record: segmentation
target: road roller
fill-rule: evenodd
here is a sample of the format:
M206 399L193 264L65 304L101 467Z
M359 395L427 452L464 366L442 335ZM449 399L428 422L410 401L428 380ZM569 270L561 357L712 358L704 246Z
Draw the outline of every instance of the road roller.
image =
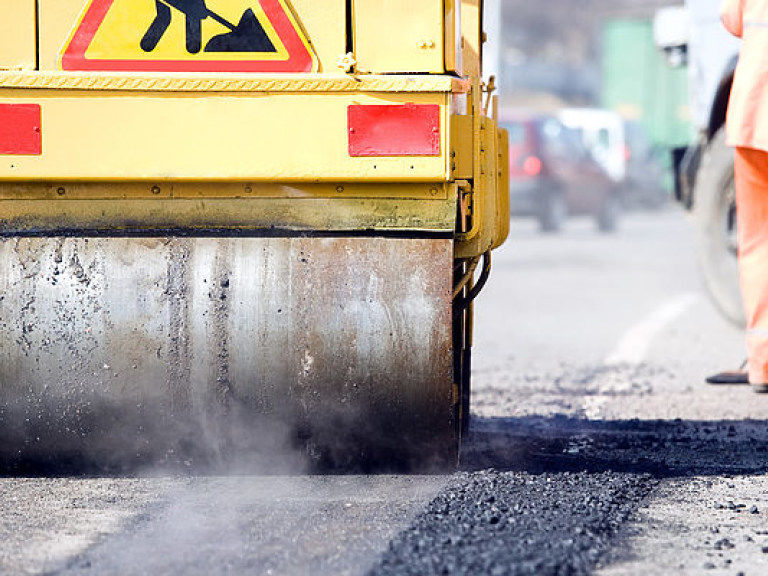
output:
M297 451L322 467L423 470L456 464L468 421L473 302L490 274L491 251L505 241L509 224L507 136L495 123L494 81L482 78L483 6L477 0L3 0L5 31L0 40L0 460L5 470L30 464L120 467L165 462L219 463L237 459L248 450Z

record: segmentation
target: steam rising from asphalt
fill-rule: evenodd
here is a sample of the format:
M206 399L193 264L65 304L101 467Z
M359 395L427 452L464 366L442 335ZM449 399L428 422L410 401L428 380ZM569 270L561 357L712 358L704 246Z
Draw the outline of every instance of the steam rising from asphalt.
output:
M5 405L0 430L4 441L0 451L0 472L54 475L93 474L180 473L256 473L260 474L297 473L307 469L307 460L292 428L282 421L245 422L233 417L226 426L185 422L177 420L165 413L142 410L137 419L129 418L125 411L101 408L97 413L81 414L73 427L73 421L65 416L55 419L55 408L39 421L33 421L28 410L16 411Z

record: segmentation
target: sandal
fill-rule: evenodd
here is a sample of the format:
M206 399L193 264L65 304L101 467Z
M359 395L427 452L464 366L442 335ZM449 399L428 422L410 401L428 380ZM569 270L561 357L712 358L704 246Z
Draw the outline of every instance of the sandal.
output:
M749 384L748 373L746 369L747 361L745 360L741 365L739 369L734 371L726 371L715 374L706 378L706 382L709 384L720 385L744 385Z

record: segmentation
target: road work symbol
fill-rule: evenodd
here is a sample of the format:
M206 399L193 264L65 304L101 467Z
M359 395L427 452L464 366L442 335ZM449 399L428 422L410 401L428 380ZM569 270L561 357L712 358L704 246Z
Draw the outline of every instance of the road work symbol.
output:
M231 30L216 36L207 43L205 52L276 52L275 48L252 10L248 8L242 15L239 24L235 25L208 9L204 0L155 0L157 15L141 41L141 48L147 52L153 51L171 24L172 18L171 7L184 14L186 33L186 50L193 55L201 50L202 36L202 21L209 17Z
M83 13L62 53L60 65L63 70L203 72L311 72L317 69L316 58L287 0L91 0Z

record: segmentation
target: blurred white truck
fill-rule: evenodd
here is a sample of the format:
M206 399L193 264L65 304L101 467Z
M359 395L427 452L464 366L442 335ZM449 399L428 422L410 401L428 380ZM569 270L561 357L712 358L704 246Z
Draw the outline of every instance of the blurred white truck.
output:
M738 324L744 323L738 284L735 198L733 182L733 153L725 144L724 127L728 100L739 51L739 42L723 28L719 18L720 0L687 0L684 6L664 8L657 12L654 24L655 43L666 55L671 66L688 66L691 116L697 135L689 147L673 150L677 199L693 214L699 260L707 287L714 301L727 318Z

